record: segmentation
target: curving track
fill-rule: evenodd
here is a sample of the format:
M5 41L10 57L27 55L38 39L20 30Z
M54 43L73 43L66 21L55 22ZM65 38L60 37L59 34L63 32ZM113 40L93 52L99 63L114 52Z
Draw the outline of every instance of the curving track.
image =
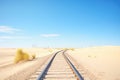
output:
M65 54L65 51L61 50L63 51L60 51L54 54L53 57L52 56L48 63L43 65L43 68L40 69L27 80L84 80L80 73L79 73L75 67L67 57Z

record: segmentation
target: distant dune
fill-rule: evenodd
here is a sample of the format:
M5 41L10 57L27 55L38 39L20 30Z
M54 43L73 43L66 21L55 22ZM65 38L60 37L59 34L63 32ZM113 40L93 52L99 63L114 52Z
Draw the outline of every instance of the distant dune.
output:
M104 46L102 47L98 47L84 48L76 49L73 51L69 51L68 53L74 58L87 69L94 73L97 76L101 78L101 80L120 80L120 46Z

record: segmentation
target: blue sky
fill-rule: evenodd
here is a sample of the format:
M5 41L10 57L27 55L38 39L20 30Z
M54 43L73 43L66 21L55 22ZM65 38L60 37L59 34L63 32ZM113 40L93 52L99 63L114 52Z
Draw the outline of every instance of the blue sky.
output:
M32 47L32 45L42 47L82 47L101 46L105 46L109 45L118 46L120 45L120 1L118 0L0 0L0 47Z

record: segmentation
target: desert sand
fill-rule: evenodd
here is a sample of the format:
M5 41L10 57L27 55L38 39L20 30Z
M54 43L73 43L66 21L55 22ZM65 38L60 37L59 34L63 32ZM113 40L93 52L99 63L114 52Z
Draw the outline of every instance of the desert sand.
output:
M99 80L120 80L120 46L102 46L104 47L100 47L82 48L78 48L72 51L73 50L69 50L67 53L70 55L80 64L87 70L94 74L95 76L99 78ZM15 54L17 49L13 48L0 48L0 80L25 80L30 75L35 72L38 68L40 68L45 61L49 58L51 57L51 53L58 51L57 49L50 51L50 49L36 48L23 48L23 52L24 51L30 54L36 54L36 59L31 61L23 62L17 63L19 64L14 64L13 62Z
M78 63L84 66L84 68L88 70L93 73L94 73L95 76L99 77L100 80L120 80L120 46L102 46L104 47L99 47L83 48L75 49L74 51L70 51L68 52L70 56L71 55L75 60L77 60Z
M31 74L45 62L49 57L49 54L50 56L52 52L53 54L55 50L53 52L53 49L50 53L50 49L36 48L24 48L22 49L23 51L28 53L29 54L36 54L36 59L31 61L22 62L15 64L14 61L15 54L17 49L15 48L0 48L0 80L7 80L7 79L11 80L15 79L13 80L24 80L28 77L27 76Z

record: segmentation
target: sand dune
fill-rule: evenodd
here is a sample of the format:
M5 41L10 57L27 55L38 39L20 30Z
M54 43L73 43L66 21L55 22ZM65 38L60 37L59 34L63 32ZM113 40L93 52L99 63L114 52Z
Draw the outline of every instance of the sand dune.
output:
M99 80L120 80L120 46L105 46L103 47L99 47L85 48L75 49L75 51L69 51L68 53L74 58L87 69L92 72L97 76L101 79Z

